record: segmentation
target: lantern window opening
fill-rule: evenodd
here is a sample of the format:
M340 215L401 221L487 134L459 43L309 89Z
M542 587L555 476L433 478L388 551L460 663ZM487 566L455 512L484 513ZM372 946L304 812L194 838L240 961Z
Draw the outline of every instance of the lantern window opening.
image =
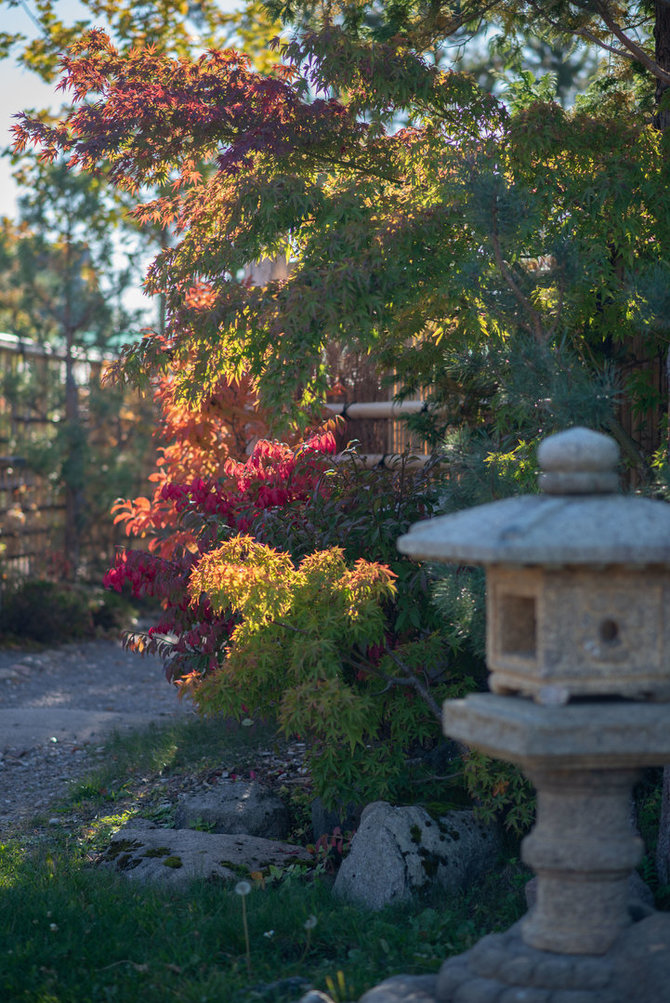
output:
M509 593L503 593L500 597L500 646L502 654L512 656L529 659L534 659L537 655L537 625L536 602L535 596Z

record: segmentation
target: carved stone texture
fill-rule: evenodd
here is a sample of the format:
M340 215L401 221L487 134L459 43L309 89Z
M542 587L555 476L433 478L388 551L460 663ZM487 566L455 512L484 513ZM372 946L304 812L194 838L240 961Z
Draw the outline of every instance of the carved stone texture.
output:
M557 954L537 949L523 942L518 923L505 933L486 936L467 952L447 960L438 973L433 998L436 1003L665 1003L670 983L670 919L669 915L656 913L635 923L620 935L606 954L594 957L575 954ZM372 998L369 1003L387 1003L382 994ZM382 983L377 991L384 989L387 983Z
M670 581L666 570L610 567L605 576L600 569L569 569L515 568L495 566L487 570L488 599L487 654L491 674L489 686L496 693L520 693L543 702L544 690L564 691L565 699L576 696L612 694L637 699L670 699L670 617L663 615L670 607Z
M521 765L538 790L537 824L523 844L523 857L538 876L536 903L522 923L522 937L530 946L558 953L599 955L605 952L631 921L629 909L629 875L641 855L641 843L632 830L630 819L630 794L640 766L661 763L670 758L670 734L667 705L630 702L597 702L545 708L525 699L477 693L463 700L444 703L445 731L468 744Z
M631 869L641 860L643 843L633 832L630 819L630 795L638 775L636 771L529 770L530 777L538 790L537 825L522 843L522 859L537 873L537 902L522 922L522 936L526 943L539 949L563 953L597 955L605 953L631 921L628 907Z
M666 703L647 703L628 701L582 701L560 706L542 706L521 697L509 697L488 693L476 693L463 699L446 701L443 706L443 728L446 734L467 745L476 747L486 753L518 764L527 772L541 768L610 769L633 769L670 763L670 709Z
M538 460L542 469L539 481L540 489L549 494L586 494L615 492L618 488L618 477L616 471L620 452L617 443L610 437L586 428L579 427L548 437L538 447Z

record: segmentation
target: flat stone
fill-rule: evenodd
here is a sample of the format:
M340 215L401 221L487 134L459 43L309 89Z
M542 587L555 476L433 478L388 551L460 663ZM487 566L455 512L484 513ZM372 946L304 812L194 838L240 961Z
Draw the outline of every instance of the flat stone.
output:
M467 966L466 955L462 955L447 960L443 964L438 972L436 985L437 996L440 1001L448 1001L452 999L454 993L471 975Z
M555 1003L555 997L547 991L541 989L522 987L511 988L503 989L499 997L498 1003Z
M151 827L145 823L126 826L113 836L109 846L102 856L99 864L112 868L130 879L149 882L156 881L172 885L182 884L195 879L207 879L236 880L242 874L254 872L264 873L272 865L283 867L298 862L310 862L312 857L303 848L282 842L244 835L217 834L190 830L176 830Z
M288 810L282 800L256 781L244 781L222 780L210 791L184 796L179 800L175 815L175 828L187 828L202 825L213 833L245 834L272 839L284 839L289 831L290 823Z
M507 957L499 969L499 978L504 982L512 986L517 985L526 986L531 984L531 980L534 970L534 961L530 956L519 955L514 957Z
M417 976L405 975L399 975L389 979L365 993L358 1003L438 1003L438 998L436 994L436 977L431 975L421 975Z
M501 988L499 983L491 980L478 977L474 977L461 985L453 994L453 1003L498 1003L501 992Z

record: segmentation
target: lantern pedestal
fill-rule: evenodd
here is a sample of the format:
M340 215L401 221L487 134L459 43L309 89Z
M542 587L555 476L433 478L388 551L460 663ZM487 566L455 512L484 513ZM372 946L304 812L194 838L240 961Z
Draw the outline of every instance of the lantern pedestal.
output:
M599 955L606 953L618 937L631 923L628 906L631 871L642 858L643 844L631 829L630 802L632 788L639 775L636 771L588 770L541 770L528 772L537 790L537 824L522 844L522 858L537 875L537 897L535 905L521 924L522 940L531 947L563 954Z
M659 914L635 897L630 878L643 847L631 825L631 791L642 767L670 761L670 710L669 705L603 700L546 708L528 699L488 693L445 702L442 712L445 733L486 753L519 764L537 788L537 823L522 845L523 858L537 875L536 901L524 918L505 933L486 936L468 952L446 960L434 982L392 979L365 994L361 1003L638 1003L659 1003L670 995L670 915Z
M522 845L523 858L537 875L536 902L524 918L506 933L487 937L465 954L445 962L435 983L435 1003L628 1003L657 1003L670 975L670 917L656 914L631 895L631 875L642 854L642 843L631 827L630 796L641 767L670 761L670 710L667 705L603 700L547 708L524 698L478 694L443 704L444 732L486 753L519 764L537 789L537 823Z

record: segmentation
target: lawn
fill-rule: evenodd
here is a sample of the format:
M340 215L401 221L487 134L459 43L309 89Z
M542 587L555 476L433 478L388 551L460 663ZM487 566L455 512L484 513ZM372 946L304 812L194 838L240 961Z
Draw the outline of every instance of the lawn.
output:
M102 765L72 787L68 799L0 846L0 998L5 1003L124 1003L178 1001L230 1003L293 1003L311 986L327 991L337 1003L358 999L367 989L392 974L435 972L445 956L468 949L483 933L507 927L523 910L523 886L528 874L512 856L501 858L485 883L447 900L435 890L414 902L374 913L340 902L332 896L332 863L322 860L304 871L290 867L252 885L248 896L237 895L234 885L197 882L180 891L138 885L96 866L96 860L111 832L137 813L169 826L172 800L195 779L223 766L243 774L252 769L262 751L271 746L281 755L273 728L225 729L216 721L189 721L109 741ZM283 787L292 811L294 841L307 842L307 793ZM249 953L246 946L242 907L248 920Z

